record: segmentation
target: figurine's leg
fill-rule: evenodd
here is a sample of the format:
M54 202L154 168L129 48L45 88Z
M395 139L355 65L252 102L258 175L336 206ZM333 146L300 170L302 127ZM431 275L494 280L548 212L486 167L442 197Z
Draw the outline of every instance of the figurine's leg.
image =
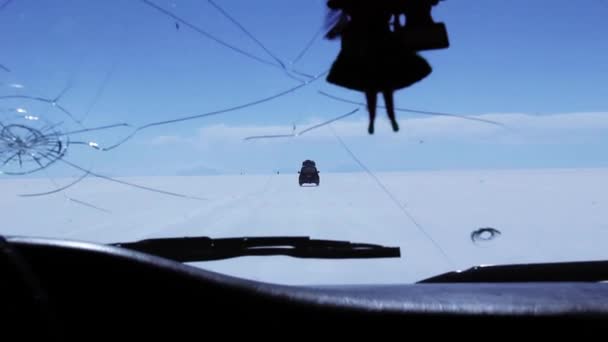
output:
M369 114L369 120L368 133L373 135L374 131L374 124L376 113L377 99L377 95L375 91L367 91L365 92L367 103L367 107Z
M399 127L396 119L394 107L393 92L392 90L385 90L384 92L383 90L383 95L385 103L388 116L391 122L392 128L395 132L399 131Z

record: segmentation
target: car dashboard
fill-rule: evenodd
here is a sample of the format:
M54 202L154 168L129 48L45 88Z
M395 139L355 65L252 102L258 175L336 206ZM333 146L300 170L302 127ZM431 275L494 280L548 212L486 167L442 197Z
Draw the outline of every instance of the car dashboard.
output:
M8 238L3 245L3 253L0 263L2 299L5 308L3 320L7 325L27 334L58 334L67 339L76 339L93 331L110 335L120 332L132 332L143 336L178 331L186 336L214 323L225 322L231 323L259 321L296 323L304 320L356 320L403 324L426 321L508 322L553 321L568 322L573 319L601 322L608 318L608 285L601 282L519 282L497 283L454 283L342 286L287 286L259 282L223 275L152 255L113 246L71 241L36 238Z

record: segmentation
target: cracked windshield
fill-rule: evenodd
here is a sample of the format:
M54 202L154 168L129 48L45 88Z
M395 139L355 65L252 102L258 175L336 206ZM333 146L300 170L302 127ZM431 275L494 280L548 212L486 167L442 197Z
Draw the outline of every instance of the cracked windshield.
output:
M399 254L377 258L299 258L294 255L250 255L215 261L188 262L190 266L243 278L282 284L373 284L410 283L445 272L492 264L596 260L608 258L608 106L606 99L608 72L608 1L353 0L108 0L0 0L0 235L38 237L103 244L129 243L147 239L197 237L224 238L299 237L399 248Z

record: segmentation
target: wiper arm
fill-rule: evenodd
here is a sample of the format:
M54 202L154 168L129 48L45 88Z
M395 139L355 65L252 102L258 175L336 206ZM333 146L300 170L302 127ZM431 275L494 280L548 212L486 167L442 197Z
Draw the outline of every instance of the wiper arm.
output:
M347 241L315 240L308 237L254 237L220 238L216 239L208 237L185 237L181 238L168 238L148 239L135 242L123 243L115 243L111 245L154 255L181 262L189 262L206 261L226 259L244 256L264 256L279 255L302 258L342 259L353 258L395 258L400 257L400 248L360 243L352 243Z
M599 282L608 280L608 261L584 261L580 262L565 262L510 265L484 266L477 266L463 271L449 272L420 281L417 283L480 283L485 282L489 283L498 282Z

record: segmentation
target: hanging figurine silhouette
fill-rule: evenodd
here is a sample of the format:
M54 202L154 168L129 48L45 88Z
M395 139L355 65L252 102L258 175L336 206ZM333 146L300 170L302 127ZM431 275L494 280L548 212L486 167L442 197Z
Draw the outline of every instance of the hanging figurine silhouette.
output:
M394 91L411 86L425 78L432 72L432 68L426 60L416 52L423 50L448 48L447 33L443 24L434 22L431 15L431 8L438 4L439 0L329 0L327 4L329 11L326 17L326 24L329 29L325 37L331 40L341 37L341 50L333 64L327 77L329 83L365 93L369 115L368 133L373 135L377 103L377 94L382 93L393 131L397 132L399 128L395 115L393 95ZM400 18L403 14L407 18L404 27L400 23Z

